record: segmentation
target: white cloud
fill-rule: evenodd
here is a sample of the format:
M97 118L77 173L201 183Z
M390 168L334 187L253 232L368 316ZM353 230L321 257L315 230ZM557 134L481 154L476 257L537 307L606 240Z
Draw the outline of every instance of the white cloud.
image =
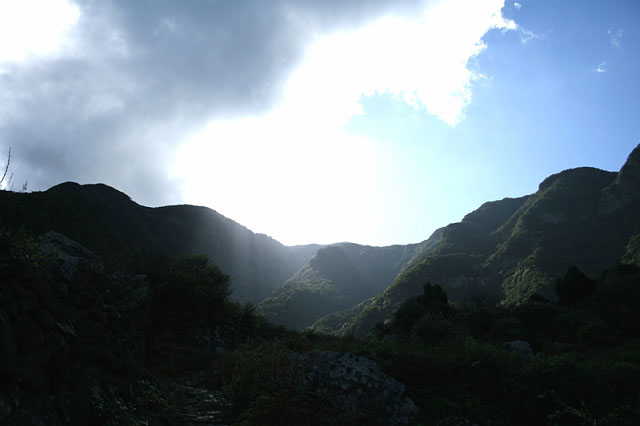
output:
M609 65L610 64L605 61L603 61L593 70L598 73L602 73L606 72Z
M609 28L608 33L611 45L616 49L620 49L622 45L622 39L624 31L623 29L618 29L617 31L613 31Z
M345 131L343 127L352 117L362 113L361 97L377 94L388 94L418 109L423 109L452 126L464 119L464 109L472 100L471 82L480 76L468 66L469 59L487 49L483 36L492 29L513 30L518 28L514 21L503 19L501 12L504 1L453 0L428 3L420 15L388 15L358 30L336 32L318 36L307 50L303 61L286 82L280 103L272 112L262 116L224 121L215 119L184 142L176 154L172 177L182 182L182 194L186 202L211 206L258 232L268 232L285 244L347 240L374 243L370 238L376 225L374 212L381 210L380 199L375 193L384 177L377 175L385 156L371 142ZM304 241L298 234L305 231Z
M519 10L522 6L520 3L516 2L513 3L515 4L513 4L515 8Z
M78 20L80 15L78 6L70 3L66 0L18 0L0 2L0 61L22 61L32 56L40 56L55 53L69 42L68 31Z
M361 112L360 98L378 93L388 93L417 108L425 107L427 111L453 126L463 119L464 108L471 102L470 83L478 76L467 66L468 60L487 48L481 37L491 29L514 30L518 25L501 17L502 0L483 2L464 0L430 3L419 17L387 16L360 30L349 32L340 32L321 38L309 48L304 62L292 75L285 90L284 105L293 114L311 118L330 115L336 125Z
M519 26L521 43L525 44L531 40L540 38L539 37L539 36L533 32L529 30L524 29L520 27Z

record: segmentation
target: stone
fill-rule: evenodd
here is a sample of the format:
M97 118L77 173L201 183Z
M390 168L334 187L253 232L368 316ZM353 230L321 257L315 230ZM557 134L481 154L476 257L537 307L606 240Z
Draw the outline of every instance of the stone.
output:
M18 312L28 312L33 310L36 306L32 299L22 299L16 303L15 310Z
M64 333L68 335L73 337L77 337L77 332L76 334L75 328L73 324L70 320L63 320L65 321L60 321L56 323L56 326Z
M16 345L13 333L9 321L8 316L4 313L0 312L0 372L5 374L15 372L17 365Z
M516 340L505 343L505 346L511 351L520 355L523 359L527 360L531 360L533 357L533 351L531 345L527 342L520 340Z
M10 415L12 411L12 409L10 405L4 398L0 397L0 424L4 424L4 422Z
M638 145L628 157L615 180L611 185L604 189L602 195L599 206L599 212L602 214L609 214L622 209L630 203L640 198L640 145Z
M12 324L18 354L29 354L36 351L44 346L44 342L42 334L28 316L21 314Z
M50 361L50 351L45 349L21 357L21 372L20 377L21 383L26 385L32 389L43 390L45 387L48 369Z
M83 266L95 274L104 275L104 265L101 259L87 248L61 234L54 231L50 231L44 235L41 247L45 250L54 254L62 262L61 271L64 278L68 281L72 281L75 275L80 271Z
M367 417L367 424L394 426L411 424L412 420L418 415L418 407L405 395L405 386L391 377L382 372L376 363L366 358L357 356L353 354L328 351L313 351L300 355L292 356L294 371L301 372L304 379L304 386L308 386L312 391L328 401L344 416L343 420L360 419L364 412Z
M52 315L46 310L42 309L35 313L34 316L37 325L44 331L48 331L55 327L55 321Z

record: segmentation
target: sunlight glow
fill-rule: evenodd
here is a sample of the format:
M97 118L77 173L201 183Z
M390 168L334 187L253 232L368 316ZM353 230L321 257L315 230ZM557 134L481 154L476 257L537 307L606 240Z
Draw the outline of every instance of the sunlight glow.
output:
M39 56L54 53L68 41L66 34L67 30L78 21L80 14L78 6L64 0L7 0L0 2L0 61L22 61L32 56Z
M275 237L282 242L292 244L299 243L301 238L297 233L302 229L313 229L315 241L329 243L341 238L365 240L368 227L373 226L371 214L363 214L362 209L376 208L374 191L376 158L364 141L357 137L341 131L317 129L313 132L297 126L285 116L275 114L265 117L211 123L208 128L189 139L177 154L175 175L186 178L182 196L191 203L209 206L257 232L268 233L275 229L278 233ZM360 224L349 231L334 225L339 222Z
M516 24L501 17L502 1L451 0L427 3L420 16L386 16L357 31L341 31L318 37L307 50L305 58L288 80L279 106L266 116L212 122L184 142L176 155L172 176L182 183L183 200L190 203L207 205L257 232L268 233L285 244L328 243L344 240L377 245L370 235L385 211L376 190L381 187L384 153L372 142L343 129L353 116L364 113L360 102L363 97L386 93L417 109L424 109L453 127L464 118L464 109L471 101L471 82L479 77L468 66L468 60L486 48L482 36L491 29L516 30Z

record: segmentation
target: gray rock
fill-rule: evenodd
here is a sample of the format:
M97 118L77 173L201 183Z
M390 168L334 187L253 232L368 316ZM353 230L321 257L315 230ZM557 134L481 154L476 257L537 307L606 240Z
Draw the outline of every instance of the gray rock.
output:
M609 214L619 210L640 197L640 145L638 145L628 157L613 183L603 190L599 208L599 213L604 214Z
M0 398L0 423L2 423L8 418L12 411L10 404L1 397Z
M44 235L41 247L45 250L54 254L57 258L63 262L61 266L62 275L67 281L71 281L76 273L84 266L94 273L100 274L104 274L104 265L101 259L87 248L61 234L54 231L50 231Z
M35 308L35 304L32 300L28 299L24 299L17 302L15 307L16 311L21 312L26 312L31 311Z
M16 345L11 325L10 324L8 316L6 313L0 312L0 373L4 374L14 372L16 369L18 364L17 360Z
M505 346L510 350L520 355L526 360L531 360L533 357L533 351L531 345L527 342L520 340L516 340L505 343Z
M361 418L363 412L368 416L367 424L392 426L409 424L418 413L418 407L406 396L404 385L382 372L375 362L352 354L327 351L313 351L305 354L293 356L294 369L304 377L304 385L309 386L311 390L328 401L340 412L344 414L345 419Z
M76 337L78 337L77 336L74 325L73 324L70 320L64 320L56 323L56 326L64 333L71 336Z

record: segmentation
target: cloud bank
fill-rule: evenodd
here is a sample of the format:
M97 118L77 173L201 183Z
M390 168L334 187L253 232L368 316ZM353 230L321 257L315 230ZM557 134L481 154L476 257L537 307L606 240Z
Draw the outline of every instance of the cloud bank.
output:
M298 62L308 41L316 34L342 27L356 27L391 9L409 11L418 6L417 2L353 1L281 1L266 2L255 0L224 2L199 1L179 2L166 0L129 2L124 0L101 2L79 0L75 2L30 0L29 8L2 8L3 21L16 22L20 25L4 26L3 40L24 40L19 50L3 49L0 67L0 148L14 147L17 179L28 178L32 188L40 189L64 179L86 181L106 181L134 194L139 201L153 204L176 200L178 194L166 190L172 187L165 172L173 146L193 127L212 117L231 117L267 111L281 92L284 80ZM42 40L57 41L57 46L44 46ZM55 37L64 31L65 41ZM48 21L43 32L35 31Z
M346 182L351 162L374 157L365 155L366 143L341 131L341 126L361 110L360 99L383 92L454 125L464 118L464 108L471 100L471 84L480 76L467 66L469 59L486 49L482 36L492 29L516 29L516 24L501 17L502 0L400 1L370 0L339 1L245 0L229 2L153 0L141 1L30 1L29 9L0 10L5 22L21 22L3 30L2 39L21 40L10 49L0 45L0 149L4 152L12 146L17 183L28 179L31 189L44 189L63 180L109 183L132 195L136 201L151 205L201 200L190 195L202 190L197 179L229 185L242 180L239 175L261 175L267 185L283 184L285 180L275 169L296 163L300 173L325 165L337 171L335 182ZM200 164L194 158L223 158L225 175L211 171L211 163ZM210 189L209 205L224 211L225 198ZM321 183L308 172L299 179L319 191ZM328 191L326 197L350 199L346 192ZM246 161L249 152L259 152L263 161ZM237 193L230 186L229 204ZM355 191L356 185L345 185Z

